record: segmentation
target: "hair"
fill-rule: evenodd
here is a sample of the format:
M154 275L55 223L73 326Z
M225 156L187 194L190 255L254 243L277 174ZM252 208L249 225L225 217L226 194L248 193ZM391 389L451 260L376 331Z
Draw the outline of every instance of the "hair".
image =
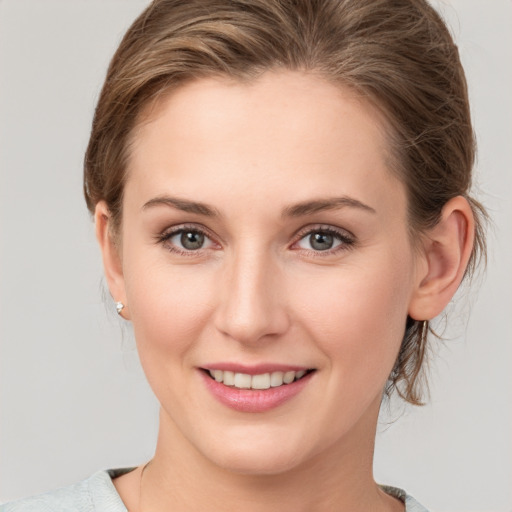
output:
M335 84L352 89L383 112L387 124L392 170L404 184L407 192L410 231L413 242L439 221L442 208L451 198L461 195L469 201L475 217L475 241L466 274L471 275L480 259L485 259L484 209L470 194L476 146L471 122L466 80L455 43L438 13L425 0L156 0L131 24L111 62L95 113L84 165L84 191L88 208L92 212L100 199L107 203L114 234L121 228L123 190L127 177L131 137L145 110L160 96L191 81L210 76L224 76L243 81L253 81L265 71L283 69L314 73ZM385 390L387 396L396 390L401 397L412 404L421 405L429 323L408 317L400 350Z

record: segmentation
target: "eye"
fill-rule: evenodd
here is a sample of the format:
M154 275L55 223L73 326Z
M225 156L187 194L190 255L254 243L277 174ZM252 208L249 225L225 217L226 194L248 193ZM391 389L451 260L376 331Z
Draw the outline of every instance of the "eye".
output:
M304 247L304 244L308 245L314 250L319 251L323 251L331 249L340 243L338 240L336 240L332 234L320 232L316 232L311 234L304 238L299 242L299 246L303 248L310 248L308 247Z
M197 250L202 248L205 242L206 238L204 234L196 231L187 230L177 234L170 238L171 242L176 245L181 244L181 248L182 247L187 250Z
M317 252L333 252L351 247L354 243L354 239L346 233L330 227L324 227L310 230L297 242L297 246L302 249Z
M181 227L169 230L159 237L159 241L170 251L182 254L198 252L204 249L207 249L214 246L214 242L209 238L205 232L195 227L185 227Z

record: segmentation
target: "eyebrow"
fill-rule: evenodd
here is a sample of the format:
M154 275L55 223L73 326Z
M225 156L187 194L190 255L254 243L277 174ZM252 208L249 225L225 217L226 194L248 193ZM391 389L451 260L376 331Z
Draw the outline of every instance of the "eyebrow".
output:
M287 207L283 210L281 215L283 218L290 217L299 217L328 210L339 209L346 207L350 207L360 209L375 214L377 210L354 198L346 196L338 197L322 199L317 199L301 202ZM165 196L160 196L147 201L142 208L144 210L157 206L170 206L185 212L210 217L220 217L221 215L216 208L207 204L180 198Z
M338 197L305 201L288 207L283 210L282 217L298 217L328 210L339 209L346 207L356 208L375 214L377 213L375 209L357 199L346 196Z
M192 213L209 217L220 217L220 214L216 208L206 204L185 199L167 196L160 196L150 200L143 205L142 210L145 210L152 207L164 205L170 206L188 213Z

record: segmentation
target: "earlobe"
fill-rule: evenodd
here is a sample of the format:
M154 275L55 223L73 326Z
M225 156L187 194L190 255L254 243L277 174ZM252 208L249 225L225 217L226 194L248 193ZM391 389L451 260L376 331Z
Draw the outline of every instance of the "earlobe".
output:
M457 290L463 278L473 248L475 227L473 213L467 200L461 196L457 196L446 203L442 210L440 222L425 234L420 256L424 264L417 266L420 270L417 276L417 281L409 309L409 316L416 320L428 320L434 318L442 312Z
M120 250L113 237L111 226L111 215L105 201L99 201L96 206L94 214L96 235L101 251L105 275L111 295L115 302L123 304L122 312L117 311L124 319L129 319L126 304L126 298L122 266L122 262Z

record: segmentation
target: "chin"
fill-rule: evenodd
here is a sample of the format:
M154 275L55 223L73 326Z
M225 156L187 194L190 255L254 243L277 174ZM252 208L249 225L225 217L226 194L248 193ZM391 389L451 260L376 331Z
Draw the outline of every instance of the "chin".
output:
M219 442L220 437L208 444L203 444L202 454L215 465L227 471L247 475L274 475L291 471L304 463L312 454L313 450L309 450L304 440L297 439L288 432L278 434L265 430L250 435L240 432L239 436L233 434L225 437Z
M237 450L236 452L224 453L219 457L214 456L209 458L213 463L225 470L234 473L242 475L257 476L269 476L276 475L288 472L296 468L300 465L301 461L296 454L289 454L284 452L274 453L263 452L262 450Z

